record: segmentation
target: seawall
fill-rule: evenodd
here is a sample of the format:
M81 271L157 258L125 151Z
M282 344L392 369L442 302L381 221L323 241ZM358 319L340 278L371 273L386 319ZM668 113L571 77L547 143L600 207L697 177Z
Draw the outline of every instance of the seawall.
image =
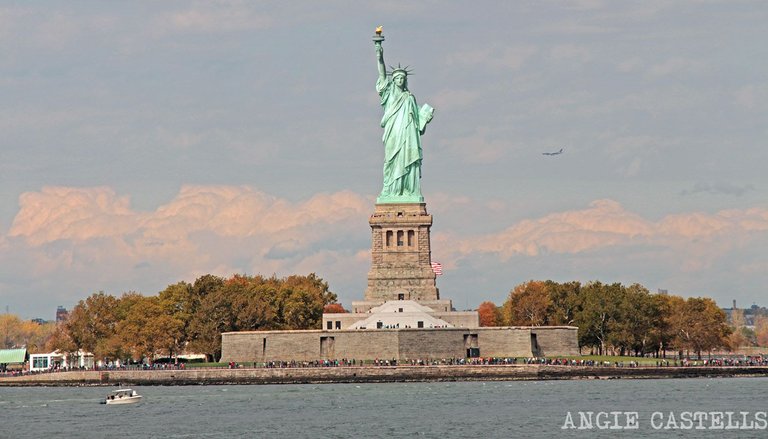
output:
M267 368L155 370L72 371L9 377L0 377L0 386L77 386L100 385L104 386L127 385L197 385L334 383L369 383L435 381L492 381L517 380L604 379L646 379L712 377L768 377L768 367L761 366L741 367L608 367L534 365L438 365L440 366L352 367L281 368Z

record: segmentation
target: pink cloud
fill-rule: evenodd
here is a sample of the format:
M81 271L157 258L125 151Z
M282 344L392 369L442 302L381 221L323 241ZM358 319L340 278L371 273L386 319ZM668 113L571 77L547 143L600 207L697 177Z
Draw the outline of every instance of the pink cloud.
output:
M24 236L33 246L61 239L69 239L81 241L99 237L112 236L134 230L141 217L130 210L128 197L118 197L111 188L102 187L90 188L44 187L41 192L30 192L22 194L19 200L21 208L14 220L9 233L10 237Z
M247 253L253 257L266 255L273 246L292 238L298 252L304 256L313 252L308 247L327 236L320 232L329 231L331 235L344 233L350 222L366 217L371 209L370 201L349 191L330 194L318 194L305 201L292 203L246 186L184 186L173 200L151 212L132 210L128 196L119 196L110 188L45 187L41 192L24 193L19 197L20 209L7 236L20 239L33 249L64 240L71 242L79 259L97 264L109 260L120 260L129 266L143 261L152 260L205 271L212 265L229 263L211 259L213 254L225 262L241 251L233 248L232 239L252 244ZM276 270L280 263L252 260L252 265ZM58 263L72 266L77 265L74 259L59 255L55 259ZM205 235L219 238L206 239Z
M184 186L172 200L151 211L140 211L131 207L130 199L109 188L48 187L19 196L20 208L7 235L0 235L0 261L28 279L69 279L73 297L110 286L153 293L178 280L192 280L205 273L227 276L236 273L286 274L316 272L328 280L347 285L362 284L370 263L369 232L365 220L373 210L373 200L348 191L317 195L295 203L247 186L189 186ZM600 272L594 261L615 259L616 249L629 260L648 265L650 271L670 271L681 276L713 269L734 254L756 252L755 245L768 239L768 209L725 210L713 213L697 212L672 214L654 221L628 210L615 200L595 200L586 207L516 221L498 232L474 236L444 228L432 230L432 252L448 271L466 267L462 260L485 256L503 264L515 256L532 260L564 254L573 266L563 270ZM478 217L494 209L509 209L498 200L489 207L465 198L453 200L453 209L441 207L441 202L433 200L437 216L450 214L446 210L479 209ZM765 262L757 260L743 267L744 272L755 273ZM349 297L360 298L362 291L351 291Z
M768 210L759 208L723 211L712 214L698 212L670 215L658 221L651 221L625 209L618 203L612 200L596 200L585 209L553 213L540 218L523 220L497 233L470 238L442 237L444 241L454 244L445 248L453 251L453 259L474 253L487 253L496 254L505 261L516 254L534 257L548 253L573 254L596 251L623 245L631 252L631 246L651 246L680 256L681 268L688 270L696 270L710 266L714 260L736 247L748 245L750 234L768 230Z

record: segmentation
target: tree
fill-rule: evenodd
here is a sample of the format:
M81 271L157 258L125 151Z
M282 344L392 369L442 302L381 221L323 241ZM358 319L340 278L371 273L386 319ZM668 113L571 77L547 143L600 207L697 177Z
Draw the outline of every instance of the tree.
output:
M305 276L293 275L285 278L236 275L226 280L208 275L197 280L192 288L194 308L188 327L189 348L205 354L212 360L221 357L221 333L231 331L285 329L321 329L323 307L336 301L336 295L330 291L327 283L313 273Z
M55 329L55 324L49 323L39 324L30 320L22 320L17 316L13 314L2 314L0 317L0 348L26 347L29 352L37 352L44 349L46 342L51 336Z
M337 298L335 294L330 291L328 284L315 274L315 272L305 276L292 275L285 278L280 284L281 293L277 296L284 300L281 307L282 315L278 316L284 325L284 329L321 329L322 321L322 311L325 305L335 302Z
M684 303L675 327L678 332L675 344L678 349L684 349L694 352L700 359L702 351L709 351L716 348L728 346L728 337L731 333L731 329L728 324L725 312L710 298L688 298Z
M77 347L71 338L69 333L66 328L65 324L61 323L57 323L50 337L46 340L45 349L48 352L52 352L58 350L64 353L73 353L77 351Z
M47 342L51 337L56 329L56 325L55 322L48 322L40 324L32 321L25 321L23 324L23 343L26 345L29 352L36 353L40 352L44 350Z
M570 326L574 325L575 319L575 315L579 309L579 299L581 284L577 281L560 284L550 280L545 282L552 304L550 313L548 319L550 325L559 326Z
M172 346L169 346L169 357L184 350L188 341L189 328L195 309L196 304L192 285L185 282L180 282L175 284L170 285L158 294L159 305L165 315L169 316L173 321L175 325L180 325L180 329L177 334Z
M206 354L209 360L214 360L216 352L220 353L220 330L225 328L235 319L231 312L231 303L221 300L221 296L218 292L224 284L224 278L208 274L200 277L195 281L191 288L190 309L191 315L186 334L189 349L197 352Z
M677 321L684 305L684 301L680 296L662 294L652 295L653 306L658 312L650 333L650 339L657 357L661 356L665 359L667 349L673 348L677 335Z
M347 313L349 312L345 309L344 309L342 305L338 303L331 303L324 306L323 311L324 314L335 313Z
M17 346L19 328L21 321L17 315L7 314L0 315L0 343L3 343L0 347L4 349L13 348Z
M625 355L629 350L636 356L655 350L652 342L653 338L652 330L660 319L659 309L647 289L638 284L634 284L629 287L621 287L619 291L616 314L613 320L609 323L610 331L608 338L612 346L619 349L619 355Z
M768 347L768 317L761 315L755 318L755 330L757 345L763 347Z
M507 300L503 306L503 315L506 323L513 326L539 326L547 324L547 318L549 314L549 309L552 304L547 288L544 282L538 281L531 281L519 285L512 290Z
M748 334L743 330L746 330L745 323L744 311L740 309L732 309L731 314L731 329L732 333L729 337L728 343L732 350L736 350L740 347L749 345Z
M479 323L481 327L489 327L500 326L502 318L500 309L494 303L489 301L485 301L479 305L477 310L479 317Z
M230 296L226 289L210 291L202 297L189 326L189 348L194 351L205 354L209 361L216 361L221 355L221 333L234 330L234 325L236 319Z
M315 301L316 297L309 291L302 289L288 291L284 306L284 319L287 329L317 329L322 320L322 312L323 304Z
M224 287L233 290L228 293L232 296L231 301L236 310L234 326L236 330L259 330L276 329L276 319L277 313L272 300L268 294L272 291L271 283L260 276L247 279L248 283L241 285L232 285L228 284Z
M171 355L175 352L183 327L183 322L175 318L163 308L161 300L157 295L150 297L141 297L133 302L125 318L118 324L118 333L122 344L135 360L146 358L151 364L156 356L165 354Z
M608 285L595 281L584 285L580 290L578 310L574 313L574 322L579 328L579 345L598 349L598 354L603 355L606 351L611 331L615 326L616 319L619 313L623 290L621 285L617 283Z
M102 358L110 356L115 353L115 341L116 333L115 329L118 321L118 299L103 292L98 292L83 300L79 301L70 314L65 325L71 339L77 348L94 353L96 358Z

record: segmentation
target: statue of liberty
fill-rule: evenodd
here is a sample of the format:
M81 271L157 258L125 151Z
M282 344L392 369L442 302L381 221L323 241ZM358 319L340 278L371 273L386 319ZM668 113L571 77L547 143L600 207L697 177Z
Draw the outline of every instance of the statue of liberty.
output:
M420 203L424 202L420 187L422 152L420 136L424 134L427 125L432 119L434 109L426 104L419 110L414 96L409 91L407 82L408 70L400 66L387 73L383 57L381 27L378 27L373 38L378 62L378 79L375 87L380 96L384 114L380 123L384 130L383 139L385 154L383 173L383 187L381 193L377 199L377 203Z

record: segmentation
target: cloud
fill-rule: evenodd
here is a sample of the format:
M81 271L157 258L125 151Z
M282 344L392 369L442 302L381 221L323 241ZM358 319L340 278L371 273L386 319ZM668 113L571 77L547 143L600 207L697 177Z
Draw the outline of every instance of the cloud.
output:
M553 254L569 254L574 256L599 253L621 248L626 255L638 255L649 252L667 258L684 271L696 271L711 267L714 262L736 249L748 247L751 239L757 234L762 236L768 229L768 209L726 210L711 214L697 212L669 215L657 221L652 221L625 209L618 203L612 200L605 199L592 202L586 209L553 213L537 219L523 220L497 233L469 238L452 236L442 237L446 241L452 241L452 259L460 259L476 253L495 254L504 261L519 255L533 258Z
M706 63L702 61L698 60L683 58L672 58L660 63L656 64L649 67L647 74L652 77L661 77L680 74L684 74L687 75L701 73L706 67Z
M0 39L0 45L9 43L14 51L22 46L28 50L67 50L75 43L91 36L89 43L112 37L121 26L121 17L105 13L105 8L93 8L86 13L78 13L76 6L58 10L47 5L30 2L21 2L16 5L8 6L0 6L0 37L12 37Z
M768 83L764 84L749 84L738 88L734 94L734 98L737 104L751 110L755 110L761 108L768 108L766 104L768 101Z
M496 127L478 126L474 131L464 136L451 139L445 141L446 145L453 155L460 157L467 163L476 163L485 164L492 163L504 156L515 147L509 140L508 136L505 136L505 131L509 127Z
M352 284L364 284L366 271L370 263L369 248L370 231L365 221L372 210L371 200L352 192L319 193L307 199L295 202L274 196L248 186L216 186L186 185L170 201L150 211L138 211L131 206L130 199L107 187L45 187L41 191L24 193L19 198L19 209L7 234L0 234L0 278L10 280L0 286L0 294L13 298L26 291L19 303L43 307L55 297L58 303L72 304L99 289L114 294L132 290L151 295L180 280L192 281L203 274L229 276L235 273L275 275L316 272L337 288ZM362 298L362 291L354 291L346 300Z
M353 260L366 244L366 228L358 226L354 245L344 245L349 228L370 213L370 201L352 192L318 194L307 200L293 203L246 186L184 186L172 201L150 212L133 211L128 196L119 196L110 188L45 187L42 191L25 193L20 198L20 209L0 247L5 252L12 251L23 240L32 252L38 251L46 262L40 266L55 270L56 266L85 268L90 264L101 264L112 258L125 259L136 269L145 269L161 264L184 266L209 264L218 260L228 266L254 270L266 267L277 271L306 264L307 258L336 261L342 253ZM697 212L669 215L655 222L625 209L616 200L595 200L585 209L553 213L539 218L522 220L496 233L474 237L458 236L455 231L444 231L434 236L436 244L452 242L447 252L454 260L470 254L485 253L495 254L503 260L519 255L536 258L547 254L581 254L619 247L649 247L670 249L683 255L692 248L704 247L703 253L717 257L718 253L747 243L751 233L763 233L768 230L768 209L724 210L713 214ZM470 203L470 199L455 199L452 204L457 208ZM338 250L334 256L326 252Z
M481 98L482 94L480 91L473 90L455 89L451 88L440 91L434 98L434 106L442 111L453 110L459 110L467 107L475 103Z
M616 68L619 72L628 73L636 71L640 69L644 65L644 61L638 57L632 57L621 61L616 64Z
M510 47L495 47L480 49L476 49L459 51L450 55L447 60L448 66L469 66L475 68L487 67L496 70L509 70L513 71L520 70L532 56L538 53L539 49L536 45L514 45Z
M751 184L747 184L740 186L732 183L724 182L698 182L690 189L686 189L680 192L680 195L686 196L704 193L705 194L734 196L738 197L755 190L755 187Z
M213 2L196 4L183 11L176 11L166 16L164 20L173 30L187 32L195 32L214 33L240 31L267 28L274 24L270 16L257 14L247 2L229 1L217 1Z
M651 234L651 225L640 217L625 211L617 202L610 200L593 201L588 209L577 211L570 211L553 214L534 220L524 220L496 234L484 236L476 240L465 240L460 248L464 253L485 252L497 253L503 258L508 258L515 254L524 254L530 256L537 256L542 253L552 252L557 253L577 253L618 244L637 237Z
M562 44L554 46L550 49L549 54L550 58L556 61L574 61L584 63L592 59L593 57L592 51L587 47L583 45L571 44Z
M586 10L604 8L605 4L604 0L575 0L577 1L570 2L564 5L565 8L576 10Z
M89 263L100 265L116 259L125 259L132 267L145 268L155 265L204 265L214 260L210 255L216 255L225 260L240 260L244 269L253 270L263 254L265 259L291 256L305 256L317 251L311 246L327 238L326 233L342 233L349 222L365 216L370 208L367 200L351 192L339 192L331 194L318 194L302 202L292 203L246 186L184 186L173 200L151 212L142 212L131 209L129 197L117 195L111 188L45 187L42 191L25 193L20 196L20 209L13 222L8 234L9 239L23 241L51 264L85 269ZM237 245L237 240L252 246L244 249Z
M134 214L129 207L129 198L119 197L110 188L102 187L92 188L46 187L40 192L28 192L21 195L19 199L21 209L14 219L9 233L10 237L24 236L32 246L63 239L82 241L94 238L119 235L135 229L141 216Z
M191 281L205 273L226 276L236 273L278 275L315 272L327 279L343 301L360 300L370 259L370 232L364 219L372 212L371 200L353 192L320 193L299 202L283 199L248 186L187 186L168 202L151 211L134 210L128 198L107 187L48 187L19 196L20 208L7 234L0 236L0 274L13 282L0 285L4 293L31 285L43 301L55 297L62 303L73 303L98 289L114 293L133 290L151 294L178 280ZM479 223L464 217L450 228L450 211L470 210L478 222L486 215L510 215L512 206L501 200L481 201L435 193L433 214L443 219L443 227L432 232L432 249L450 275L457 272L468 279L481 279L487 270L509 271L512 266L525 278L561 276L579 280L620 278L642 282L648 278L670 288L681 288L720 267L754 277L767 262L760 256L768 239L768 209L759 207L712 212L676 213L653 221L625 208L611 199L595 200L583 209L567 210L505 224L498 232L478 235L467 234L461 223ZM452 288L467 288L461 279L446 283L446 294ZM743 255L757 255L745 262Z

